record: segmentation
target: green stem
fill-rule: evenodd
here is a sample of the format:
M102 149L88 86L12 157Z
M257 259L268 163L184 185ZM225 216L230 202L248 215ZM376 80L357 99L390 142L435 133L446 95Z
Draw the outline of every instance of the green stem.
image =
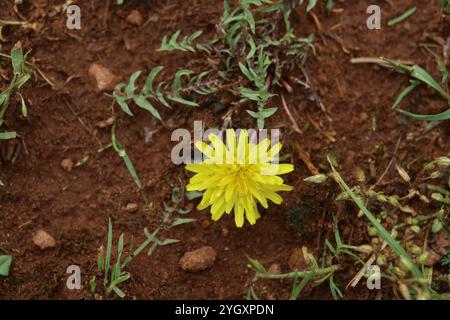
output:
M279 274L261 273L257 272L256 277L259 279L285 279L297 277L298 278L304 278L311 275L311 274L318 275L330 273L334 272L339 269L339 265L335 265L325 268L318 269L314 271L307 271L303 272L297 271L284 274Z

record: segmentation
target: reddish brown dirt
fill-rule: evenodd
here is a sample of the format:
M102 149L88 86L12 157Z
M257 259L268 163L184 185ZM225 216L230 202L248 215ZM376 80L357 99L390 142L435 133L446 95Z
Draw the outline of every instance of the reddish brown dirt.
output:
M111 150L98 154L97 149L110 143L110 129L96 128L95 124L110 117L112 99L98 92L87 74L90 63L100 63L125 80L137 69L148 71L148 66L165 65L167 75L180 68L197 63L189 55L160 53L156 51L163 36L181 28L186 34L201 29L212 35L223 5L206 0L131 2L121 7L101 1L76 1L82 9L82 28L79 32L66 30L64 14L49 14L59 1L26 1L20 8L22 15L43 25L39 33L8 27L4 32L8 42L1 44L1 52L7 53L15 42L20 41L38 67L58 85L53 89L40 78L25 86L23 93L29 102L29 117L20 117L13 103L7 116L8 122L20 133L24 146L15 162L0 165L0 177L7 185L0 190L0 247L13 256L11 277L0 279L0 299L93 299L88 289L89 278L96 273L97 249L106 242L107 218L112 217L116 237L121 231L142 241L144 227L152 231L157 224L163 201L168 201L173 187L187 182L189 177L184 168L171 163L171 131L178 127L193 129L193 120L203 120L207 126L221 125L221 114L215 114L205 106L198 109L180 106L162 112L164 123L155 122L147 112L135 110L135 117L129 117L117 109L117 134L130 156L145 187L144 192L155 206L153 211L147 211L121 159ZM375 32L365 27L367 1L335 1L339 11L328 13L322 4L315 11L322 27L321 32L311 16L306 16L304 6L297 8L293 16L296 33L303 36L315 32L317 55L309 58L306 69L332 121L308 98L301 86L287 99L301 128L312 121L337 140L333 143L312 126L301 135L294 132L286 114L280 110L268 123L269 128L282 127L284 152L293 154L290 159L297 169L285 178L296 190L286 194L282 207L272 206L254 227L237 230L230 216L211 224L208 213L193 211L188 215L199 221L172 230L163 236L183 240L177 244L158 248L152 256L141 255L130 264L131 280L122 286L128 298L151 299L243 299L253 273L247 266L247 257L257 258L265 265L280 264L282 272L289 272L287 262L294 249L306 245L316 256L320 256L324 240L333 233L333 217L336 213L345 243L364 244L370 240L366 233L367 221L355 218L357 211L350 203L337 207L334 199L339 190L333 182L316 188L301 181L311 174L296 152L295 144L299 143L308 152L313 163L327 171L326 155L331 152L338 159L343 176L353 185L352 170L357 166L368 169L370 160L374 163L377 175L368 177L367 185L373 184L386 168L398 139L402 137L398 152L399 158L415 179L425 162L449 152L448 121L424 134L425 123L411 121L390 110L390 105L407 82L405 76L371 65L352 65L349 58L387 56L395 59L412 60L439 76L434 59L420 48L418 44L430 41L426 35L449 38L448 21L442 20L437 3L400 0L393 5L382 1L383 29ZM217 260L211 269L198 273L186 273L180 269L178 262L183 253L205 245L213 246L217 252ZM422 113L437 113L445 107L427 88L421 88L405 100L405 108ZM261 283L257 289L263 298L289 298L290 282L272 282ZM66 268L73 264L80 265L84 290L70 291L66 289ZM42 251L32 243L32 234L39 229L44 229L56 238L57 248ZM411 19L392 29L385 22L413 5L418 5L418 13ZM404 192L409 189L392 169L382 184L387 190ZM342 289L358 270L349 259L335 278ZM156 18L143 27L130 26L125 19L132 9L138 9L146 19L151 16ZM298 234L289 227L287 212L294 206L305 212ZM304 299L331 299L328 284L307 289ZM347 299L366 299L375 297L375 293L362 286L342 292ZM235 128L255 125L243 108L235 112L233 119ZM60 166L62 159L70 158L76 162L88 155L89 161L67 173ZM0 2L0 18L17 19L7 1ZM145 145L143 127L158 128L153 143ZM128 213L123 208L130 202L139 203L138 212ZM390 284L382 290L381 298L393 298ZM124 47L124 39L135 43L136 47L132 52ZM424 209L430 212L437 208L432 206Z

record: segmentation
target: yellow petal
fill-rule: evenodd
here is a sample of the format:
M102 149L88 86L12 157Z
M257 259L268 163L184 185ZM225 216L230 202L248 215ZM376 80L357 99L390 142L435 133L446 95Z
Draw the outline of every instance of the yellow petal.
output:
M242 201L238 201L235 205L234 209L235 213L235 223L238 228L240 228L243 226L244 222L244 208L241 202Z
M214 158L214 150L207 144L202 141L198 141L195 143L195 147L199 150L210 159Z
M248 144L248 134L246 130L242 129L240 132L239 136L239 140L237 148L237 163L240 164L245 164L246 162L247 153L246 151Z

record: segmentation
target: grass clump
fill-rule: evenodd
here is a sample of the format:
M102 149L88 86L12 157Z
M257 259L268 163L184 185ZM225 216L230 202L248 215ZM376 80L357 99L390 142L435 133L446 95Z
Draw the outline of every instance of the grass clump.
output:
M405 73L410 76L410 85L403 91L400 94L394 103L392 108L397 110L403 114L415 120L430 121L441 121L450 119L450 108L440 114L432 115L425 115L417 114L403 110L397 108L405 97L415 89L419 84L425 84L433 89L449 103L450 103L450 94L424 69L417 65L410 66L403 64L397 61L386 58L382 59L393 66L397 72ZM441 73L444 79L448 78L448 73L444 66L445 71L441 69Z
M17 133L13 131L4 131L3 127L6 125L4 118L10 104L11 98L16 98L20 103L21 114L26 117L28 113L27 105L23 96L20 91L20 90L31 78L34 73L32 69L27 66L26 61L26 53L25 56L20 46L15 46L11 51L11 55L7 57L11 60L12 68L12 77L9 84L5 90L0 93L0 140L5 140L17 138Z
M164 246L177 243L181 240L168 238L164 239L160 238L162 232L186 224L196 221L195 219L182 217L179 215L184 215L190 212L190 210L184 210L180 208L184 194L183 190L176 186L172 191L171 204L164 204L161 221L158 227L151 233L146 227L143 232L146 238L137 248L133 239L130 242L129 250L125 250L125 242L123 233L119 236L116 247L115 263L113 260L113 231L111 219L109 219L108 224L106 252L102 246L99 251L97 262L98 271L102 276L106 297L113 293L121 298L127 296L119 286L131 278L131 274L124 269L142 252L147 249L147 255L150 256L158 246ZM95 294L97 291L97 275L94 275L89 282L91 293ZM126 255L126 251L130 252L131 254Z
M221 20L217 26L217 34L210 40L200 42L202 31L197 31L190 35L181 36L182 31L178 30L170 36L164 36L159 51L167 52L180 51L204 56L203 61L215 61L212 65L205 65L205 70L198 72L188 69L179 70L169 83L162 81L154 88L153 82L163 67L159 66L152 68L142 88L137 90L136 82L143 72L137 71L131 76L127 84L123 83L118 85L114 93L115 100L127 115L133 115L128 104L132 101L138 106L149 111L156 119L162 119L154 104L170 107L172 102L197 108L201 96L216 94L231 97L231 105L249 103L254 106L246 111L256 120L259 128L263 128L265 120L276 112L277 108L269 105L271 100L286 84L289 72L305 63L310 48L314 53L313 34L303 38L295 36L290 19L291 11L304 1L240 0L234 9L225 1ZM316 5L317 1L309 1L307 8L308 12Z

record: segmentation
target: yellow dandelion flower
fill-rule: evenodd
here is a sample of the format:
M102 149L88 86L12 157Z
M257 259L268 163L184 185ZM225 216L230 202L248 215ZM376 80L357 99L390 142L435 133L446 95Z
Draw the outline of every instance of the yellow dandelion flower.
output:
M258 210L257 203L261 204L263 208L268 208L268 200L279 205L283 200L277 192L282 191L292 191L292 187L285 184L283 179L278 176L293 171L294 167L290 164L277 164L272 162L281 149L282 145L278 143L270 148L270 139L265 139L258 144L250 143L247 130L241 130L238 140L233 129L227 129L226 134L226 146L220 138L213 134L209 136L212 146L198 140L195 145L207 158L200 163L186 165L186 170L197 173L190 179L190 183L186 187L188 191L204 191L203 197L197 209L202 210L210 206L213 221L219 220L224 213L230 214L234 208L235 223L239 228L244 226L244 216L252 226L260 216Z

